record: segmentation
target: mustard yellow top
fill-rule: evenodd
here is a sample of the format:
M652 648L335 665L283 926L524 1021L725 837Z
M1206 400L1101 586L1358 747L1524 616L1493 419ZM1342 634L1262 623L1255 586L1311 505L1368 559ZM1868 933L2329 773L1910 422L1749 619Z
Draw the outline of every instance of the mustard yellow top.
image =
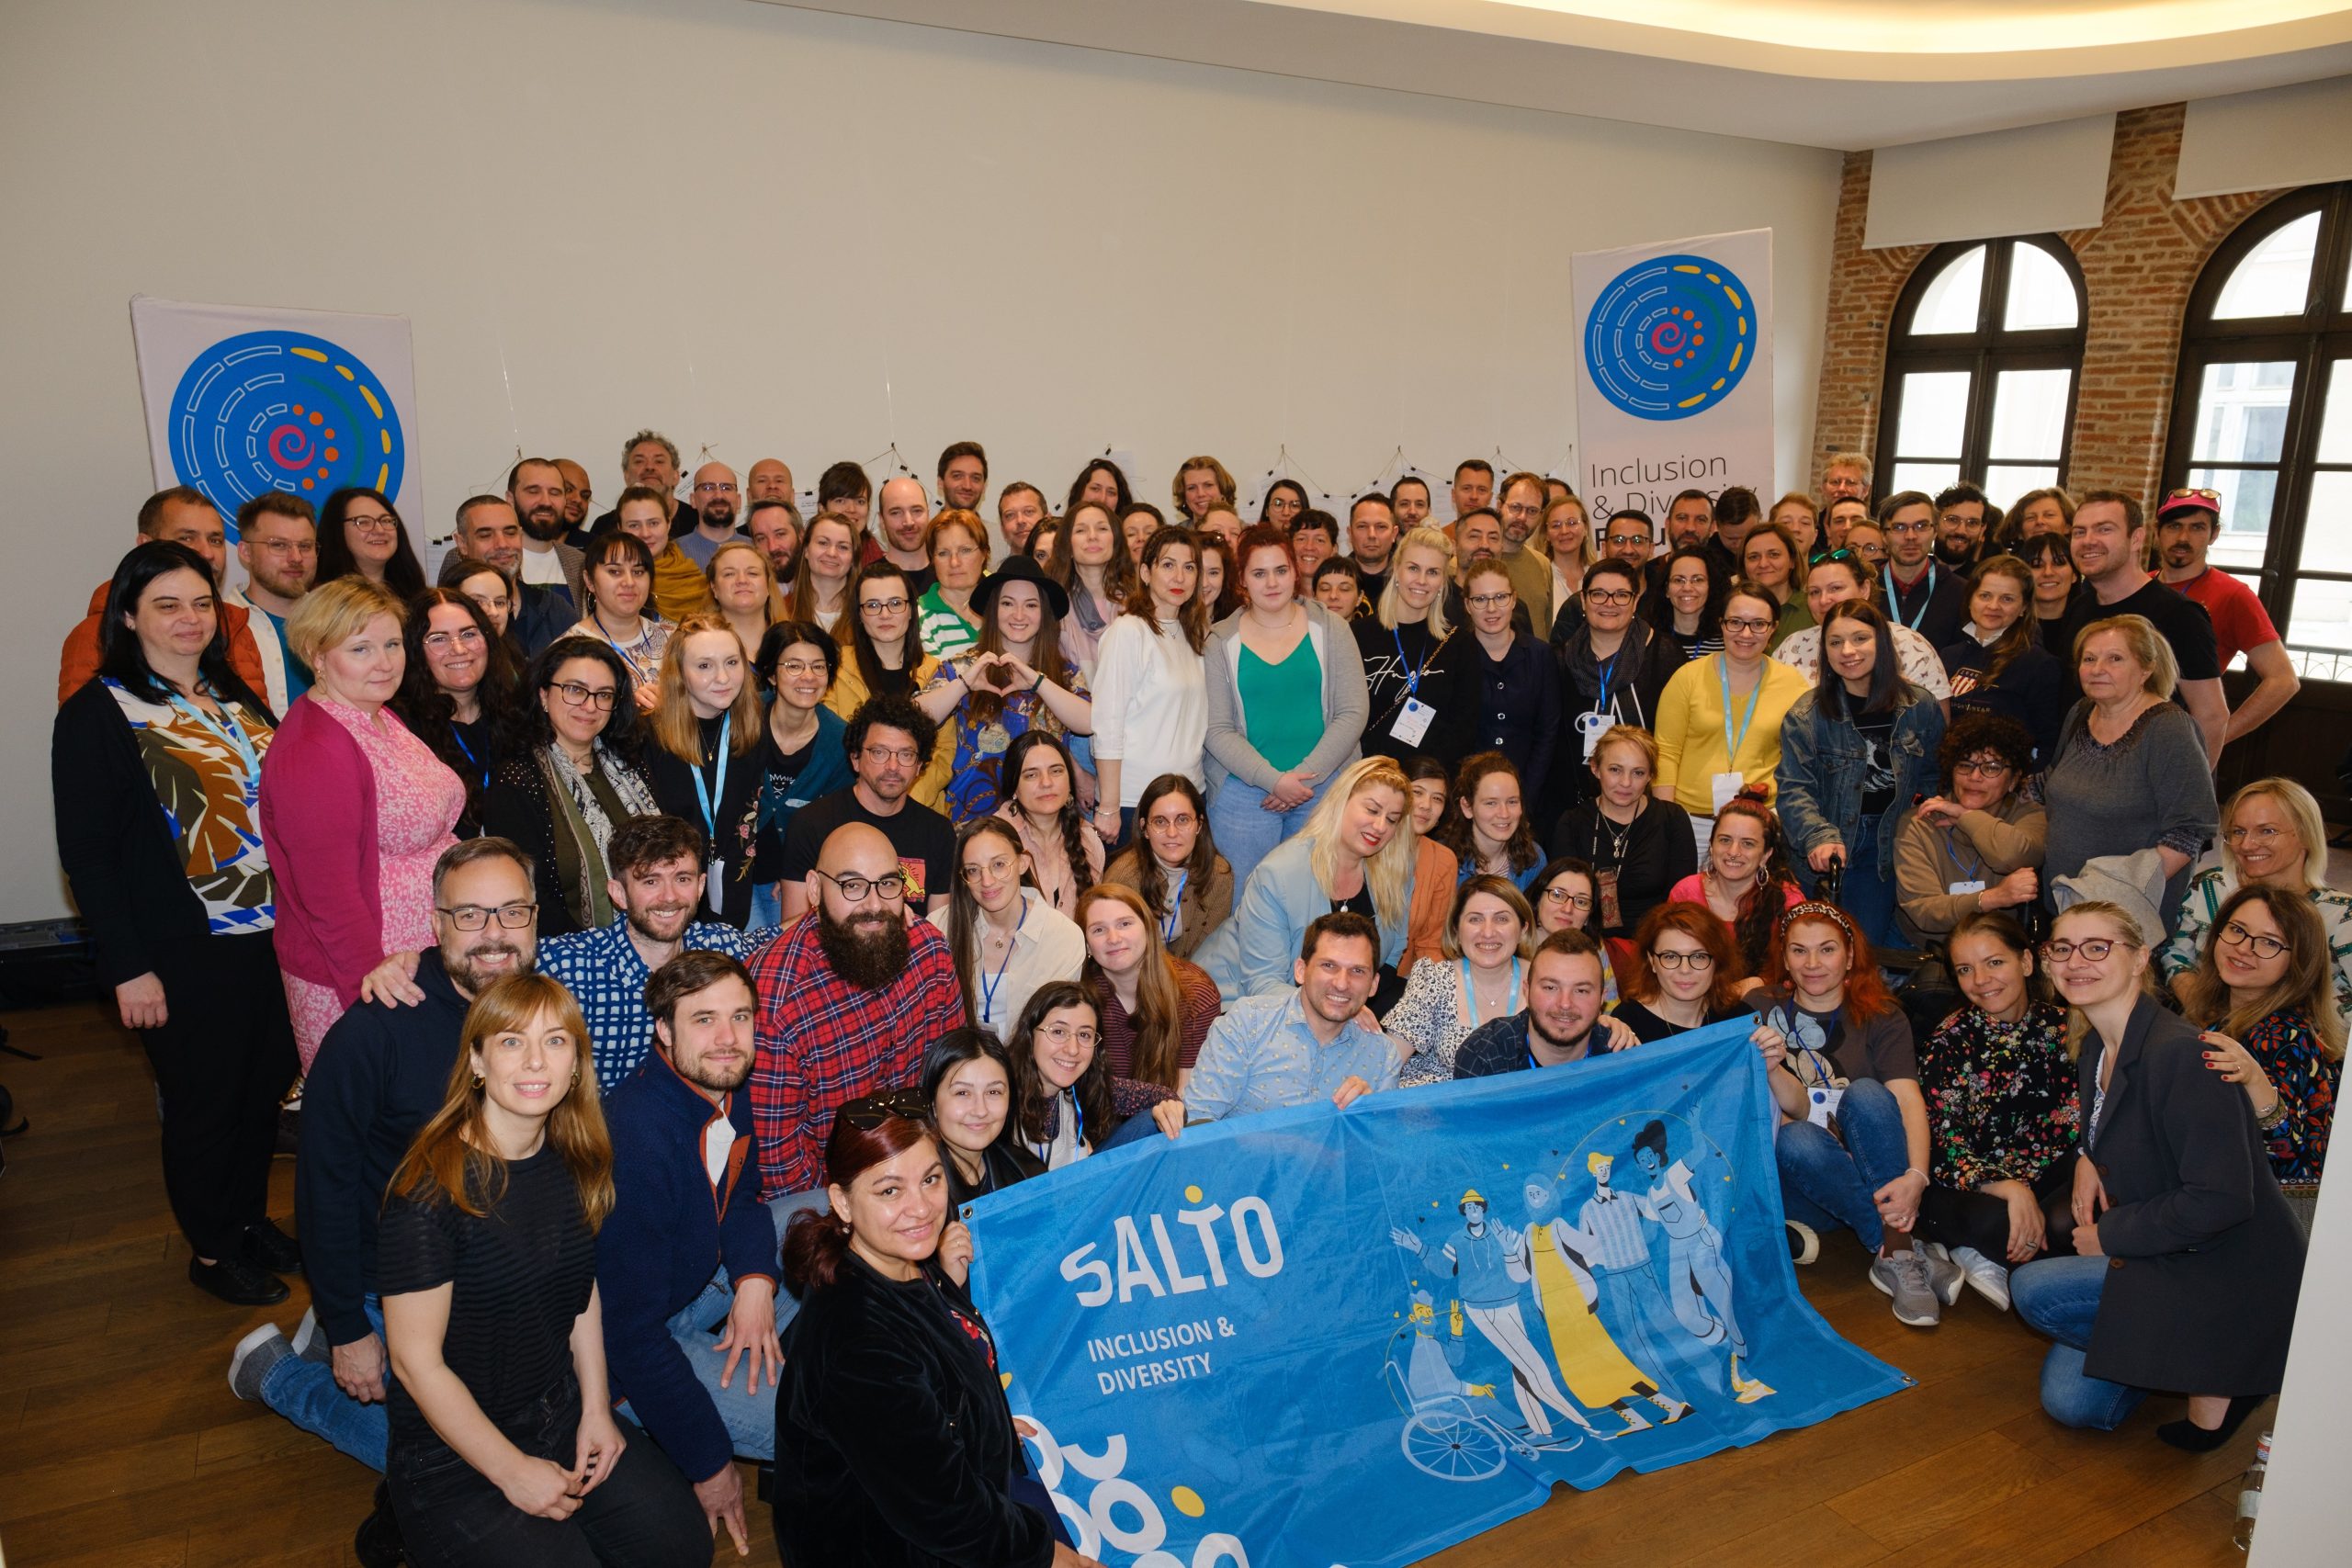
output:
M1675 801L1694 817L1712 817L1715 809L1711 783L1714 774L1737 770L1748 784L1761 786L1770 800L1780 754L1782 724L1790 709L1812 687L1802 672L1771 658L1764 658L1752 721L1748 719L1748 694L1736 692L1728 720L1724 708L1724 655L1716 652L1687 663L1670 678L1657 704L1657 739L1661 755L1654 788L1672 787ZM1727 750L1727 739L1744 720L1747 724L1735 757Z

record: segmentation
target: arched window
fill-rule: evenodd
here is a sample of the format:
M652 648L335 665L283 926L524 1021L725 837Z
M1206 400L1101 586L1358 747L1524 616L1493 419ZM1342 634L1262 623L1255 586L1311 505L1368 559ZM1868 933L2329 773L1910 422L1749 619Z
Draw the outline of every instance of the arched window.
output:
M2005 507L2026 491L2065 481L2085 336L2085 294L2079 267L2070 250L2054 234L1940 245L1921 262L1898 299L1891 324L1877 448L1880 495L1913 489L1933 493L1964 478L1984 487L1994 502Z
M2165 487L2203 486L2220 493L2221 530L2208 559L2254 586L2283 634L2290 657L2307 680L2352 680L2352 181L2284 196L2247 219L2211 257L2189 299L2165 464Z

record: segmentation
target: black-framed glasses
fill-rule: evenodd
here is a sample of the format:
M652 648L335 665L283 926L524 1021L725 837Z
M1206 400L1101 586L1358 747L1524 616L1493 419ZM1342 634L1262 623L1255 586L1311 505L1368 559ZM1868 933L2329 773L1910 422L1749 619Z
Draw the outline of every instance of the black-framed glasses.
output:
M905 611L911 602L904 596L895 596L885 599L863 599L860 603L860 610L868 614L893 614Z
M816 874L831 883L846 900L854 904L863 902L870 896L877 896L886 903L895 904L903 901L911 891L911 885L903 872L893 872L877 878L870 878L855 874L838 876L818 870Z
M1546 889L1541 897L1544 903L1563 906L1580 911L1589 911L1592 907L1592 896L1588 893L1577 893L1563 886L1555 886Z
M614 706L617 694L617 688L594 689L574 682L554 683L551 689L560 694L566 703L575 707L589 706L600 711L610 711Z
M872 1132L888 1121L894 1119L928 1122L933 1107L918 1090L901 1088L859 1097L843 1104L836 1115L859 1132Z
M1629 604L1636 596L1632 589L1605 589L1589 587L1584 590L1584 596L1588 602L1595 604L1612 605Z
M2046 960L2063 964L2077 954L2093 963L2104 962L2117 946L2138 946L2142 944L2120 939L2054 940L2043 942L2041 952Z
M1978 758L1962 759L1953 766L1955 776L1964 774L1982 777L1995 777L2011 771L2011 763L2001 758L1982 759Z
M2256 955L2265 960L2275 959L2289 950L2289 943L2276 937L2253 931L2235 919L2224 923L2218 932L2218 939L2233 946L2250 947Z
M518 902L500 906L494 909L481 906L435 907L435 912L449 920L454 928L462 931L476 931L484 929L493 915L501 927L511 930L524 929L534 922L537 907L537 902Z
M1510 592L1471 595L1465 602L1472 606L1479 608L1491 608L1499 607L1511 603L1516 595Z
M1693 971L1703 971L1712 968L1713 959L1711 953L1702 949L1690 952L1668 952L1653 950L1647 956L1654 966L1662 969L1678 969L1688 968Z

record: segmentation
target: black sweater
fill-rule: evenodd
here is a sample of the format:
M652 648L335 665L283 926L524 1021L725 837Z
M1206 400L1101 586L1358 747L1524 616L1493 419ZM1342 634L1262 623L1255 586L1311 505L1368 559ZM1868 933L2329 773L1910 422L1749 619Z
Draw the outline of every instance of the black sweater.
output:
M757 747L729 758L723 786L714 805L717 829L710 857L722 863L718 918L741 929L749 924L756 853L756 818L767 749ZM662 811L710 832L695 786L695 774L699 771L706 792L711 787L716 769L707 763L699 768L657 745L649 748L647 773L656 804ZM716 751L718 724L713 721L702 725L705 757ZM706 917L713 906L707 890L703 907Z

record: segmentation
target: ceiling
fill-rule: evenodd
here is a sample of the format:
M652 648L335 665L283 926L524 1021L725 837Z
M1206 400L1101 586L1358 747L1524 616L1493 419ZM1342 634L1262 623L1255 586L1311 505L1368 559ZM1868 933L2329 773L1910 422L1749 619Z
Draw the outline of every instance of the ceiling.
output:
M1857 150L2038 124L2159 103L2211 97L2352 73L2352 3L2309 0L769 0L809 9L1514 107L1839 150Z

